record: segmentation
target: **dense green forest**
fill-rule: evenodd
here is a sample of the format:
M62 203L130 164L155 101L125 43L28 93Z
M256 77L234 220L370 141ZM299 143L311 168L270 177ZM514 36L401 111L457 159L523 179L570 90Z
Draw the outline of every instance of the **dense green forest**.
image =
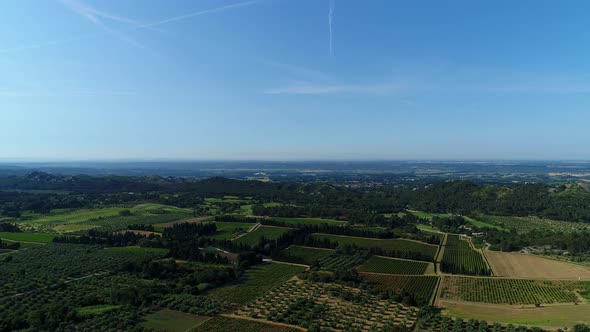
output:
M327 183L306 183L243 181L221 178L198 180L188 178L109 176L100 177L82 176L65 176L37 172L22 176L0 176L0 212L2 216L13 217L27 210L43 213L59 208L77 208L113 204L121 204L139 201L148 201L190 208L202 203L194 197L221 197L228 195L251 198L264 202L279 202L287 204L279 207L257 206L255 212L259 215L304 216L342 219L370 224L377 221L376 214L397 212L409 209L438 213L452 213L466 215L489 214L496 215L535 216L565 220L590 222L590 192L585 185L572 183L555 185L541 184L519 184L509 185L477 184L465 181L450 181L413 185L406 183L386 184L356 188Z

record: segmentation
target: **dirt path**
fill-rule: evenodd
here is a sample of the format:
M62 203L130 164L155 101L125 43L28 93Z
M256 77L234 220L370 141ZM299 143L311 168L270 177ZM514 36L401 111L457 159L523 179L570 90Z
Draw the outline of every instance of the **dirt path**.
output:
M442 260L444 253L447 241L448 235L447 233L442 233L444 234L444 238L442 240L437 253L434 264L435 264L435 270L436 274L441 274L441 271L440 264Z
M294 263L280 261L276 261L272 259L268 258L266 258L262 260L265 262L280 264L290 265L303 267L307 268L311 267L309 265Z
M244 233L240 234L237 236L231 239L231 241L236 240L246 235L247 234L252 232L259 228L259 227L263 225L261 223L257 223L252 226Z
M249 317L242 316L231 314L220 314L220 316L222 316L230 318L246 320L265 323L271 325L284 327L289 328L296 329L300 331L307 331L307 329L302 328L298 326L281 323L269 321L264 319L257 319Z

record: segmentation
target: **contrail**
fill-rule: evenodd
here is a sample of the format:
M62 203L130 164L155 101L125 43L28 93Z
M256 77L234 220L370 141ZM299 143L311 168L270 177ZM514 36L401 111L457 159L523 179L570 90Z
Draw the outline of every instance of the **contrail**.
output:
M111 29L105 27L97 17L105 18L123 23L129 24L132 29L152 28L158 26L173 22L180 21L207 14L211 14L239 8L261 2L263 0L251 0L203 10L187 14L171 17L148 23L143 24L134 20L104 12L81 4L75 0L61 0L64 4L95 24L100 26L103 31L112 34L116 34L118 38L121 38L130 43L134 43L138 46L144 48L138 43L133 41L121 34ZM60 39L9 48L0 49L0 54L9 53L52 46L60 45L83 40L100 35L99 33L82 35L67 39Z
M329 5L328 21L329 31L329 45L330 55L332 56L334 55L333 44L333 15L335 7L335 0L330 0Z
M206 14L215 13L233 9L246 6L252 5L259 2L261 0L252 0L248 1L236 3L219 7L203 10L173 17L168 18L158 21L145 24L140 26L141 28L145 28L157 26L165 24L172 22L184 20L198 16Z

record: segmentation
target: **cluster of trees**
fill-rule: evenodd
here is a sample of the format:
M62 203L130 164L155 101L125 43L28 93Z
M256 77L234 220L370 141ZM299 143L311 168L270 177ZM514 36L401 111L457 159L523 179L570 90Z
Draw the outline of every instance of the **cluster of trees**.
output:
M10 242L2 241L2 239L0 239L0 249L5 249L18 250L20 247L20 242Z
M52 242L61 243L90 244L97 245L102 245L118 247L137 245L140 240L146 238L150 238L154 239L156 236L152 234L148 236L131 232L117 233L98 231L100 230L89 230L87 235L78 236L64 235L54 237Z
M534 246L549 246L553 248L570 252L572 254L581 254L590 252L590 232L586 231L564 232L548 230L532 230L526 233L517 233L516 231L506 232L490 229L486 231L485 240L492 245L491 249L505 251L518 251L525 247Z
M215 223L188 223L178 223L174 224L170 227L164 228L162 235L165 239L168 239L172 241L182 241L193 240L205 235L211 235L215 233L217 228Z

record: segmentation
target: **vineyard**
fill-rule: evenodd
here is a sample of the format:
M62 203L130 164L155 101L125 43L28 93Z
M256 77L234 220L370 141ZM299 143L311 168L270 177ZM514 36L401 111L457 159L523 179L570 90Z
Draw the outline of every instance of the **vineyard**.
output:
M433 315L433 316L425 318L418 322L416 331L433 332L447 332L460 331L483 332L530 332L532 331L541 332L542 330L538 328L532 330L524 326L515 326L511 324L503 325L496 323L489 324L489 322L470 319L471 320L465 320L461 318L454 318L437 315Z
M459 301L479 302L497 304L539 304L562 303L572 303L580 301L576 292L587 287L590 282L558 281L517 279L483 278L448 276L444 276L441 285L441 298L450 300Z
M293 245L283 250L283 255L287 261L291 261L300 263L308 265L313 265L326 258L333 254L335 250L317 248L298 246Z
M416 303L421 305L428 304L432 296L436 289L439 280L439 276L401 276L381 274L361 273L362 279L380 291L391 291L401 295L408 294L414 299Z
M276 263L270 263L256 266L246 271L244 275L235 283L219 288L211 290L207 295L212 299L219 302L245 304L263 295L271 289L280 285L298 273L303 271L305 267Z
M386 273L389 274L400 274L421 275L425 273L430 263L387 258L377 256L373 256L357 269L360 272Z
M447 238L446 245L444 249L444 254L441 263L441 269L443 272L455 274L478 275L491 275L491 272L487 266L481 253L473 249L468 241L463 239L459 235L449 234Z
M216 316L196 327L192 332L259 332L257 331L266 332L300 332L300 329L270 324L267 323L249 320L233 318L222 316Z
M403 258L420 258L420 260L425 260L432 261L438 249L438 246L416 241L401 239L379 239L358 237L323 234L314 234L313 237L322 240L326 240L337 243L340 246L355 246L368 249L376 249L382 252L383 255Z
M299 326L313 330L312 328L323 328L331 331L384 330L385 327L390 328L403 326L411 329L417 317L418 309L382 299L361 290L340 285L293 280L285 283L258 300L238 310L236 314L253 318L262 319Z
M235 240L236 243L244 244L252 247L258 245L262 239L271 241L277 239L291 230L290 228L271 226L260 226L255 230L242 236Z

